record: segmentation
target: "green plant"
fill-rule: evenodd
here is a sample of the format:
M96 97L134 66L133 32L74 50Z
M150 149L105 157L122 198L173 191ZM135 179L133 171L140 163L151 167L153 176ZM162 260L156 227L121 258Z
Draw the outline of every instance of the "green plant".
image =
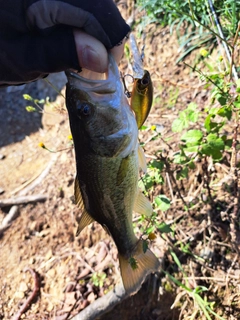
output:
M104 284L104 282L106 278L106 273L102 272L94 272L91 277L91 280L93 284L97 287L102 288Z
M172 251L170 251L172 257L174 261L185 278L186 284L183 283L173 276L168 272L164 271L164 272L173 283L183 290L176 298L174 304L174 305L185 295L189 295L189 297L193 299L194 303L197 308L194 308L194 312L191 318L192 319L198 319L200 318L195 318L199 312L201 317L201 313L207 318L205 319L212 320L211 315L214 315L216 319L223 320L227 320L217 314L213 309L214 309L215 302L208 302L207 296L205 295L204 295L203 299L201 295L208 292L208 288L204 286L197 286L193 288L189 285L189 283L187 279L188 278L176 254Z
M138 0L137 5L139 9L146 13L138 24L139 33L145 32L146 26L152 23L159 23L164 26L169 25L171 32L175 29L179 39L180 47L183 53L176 62L182 61L187 54L203 45L217 43L216 37L225 42L230 38L234 37L238 29L238 22L240 19L240 3L233 0L222 0L214 1L214 9L221 22L223 34L219 35L218 28L215 27L215 23L212 19L213 14L212 9L207 0L199 0L195 1L191 0L182 1L178 0L173 1L165 0L152 0L148 1Z

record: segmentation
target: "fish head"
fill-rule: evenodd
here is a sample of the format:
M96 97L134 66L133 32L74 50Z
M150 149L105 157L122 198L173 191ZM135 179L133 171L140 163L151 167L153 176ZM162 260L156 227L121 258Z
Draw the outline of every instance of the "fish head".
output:
M134 115L130 107L127 99L124 93L117 65L113 57L109 54L109 59L108 72L104 75L95 73L88 71L84 73L78 74L70 71L66 72L68 80L66 91L66 103L69 115L70 124L73 137L74 143L82 147L85 147L101 156L115 156L121 153L128 155L135 147L137 143L137 139L138 131Z

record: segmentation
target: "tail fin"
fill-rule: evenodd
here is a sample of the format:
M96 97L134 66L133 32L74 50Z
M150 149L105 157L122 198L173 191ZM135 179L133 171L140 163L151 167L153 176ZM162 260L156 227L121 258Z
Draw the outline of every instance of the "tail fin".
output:
M145 279L148 274L159 271L160 263L159 261L150 249L147 249L144 254L143 247L143 242L141 239L137 244L136 248L133 253L132 257L134 262L136 262L136 265L132 265L130 260L125 257L119 254L120 269L123 283L125 290L128 294L133 294L137 292L140 288Z

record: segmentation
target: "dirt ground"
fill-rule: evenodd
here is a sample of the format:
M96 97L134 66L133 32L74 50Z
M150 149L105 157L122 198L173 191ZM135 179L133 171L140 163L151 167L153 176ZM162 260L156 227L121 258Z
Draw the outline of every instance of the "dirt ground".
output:
M77 224L76 219L80 214L73 201L73 188L75 173L74 149L68 137L70 133L67 115L64 111L64 98L43 80L18 88L5 88L0 90L0 202L5 199L13 199L23 196L45 196L45 200L29 202L15 207L13 203L0 209L0 226L11 212L16 209L16 216L13 222L0 232L0 319L10 319L15 315L32 292L36 284L34 280L39 279L40 290L26 312L22 315L22 319L69 319L110 290L120 281L119 267L116 248L112 240L98 224L94 223L83 231L79 237L75 237ZM164 267L167 271L174 262L169 250L179 240L191 250L192 254L183 254L178 247L179 258L188 276L188 284L192 289L201 285L210 289L205 296L208 302L212 302L214 311L225 319L240 319L240 278L238 256L232 249L228 233L229 222L223 217L233 200L231 194L219 188L216 193L215 209L211 204L201 204L189 214L184 209L174 184L170 187L167 183L156 187L152 195L163 193L170 197L172 192L172 207L168 211L159 213L159 220L175 226L175 236L162 237L159 232L151 247L157 257L164 260ZM192 101L196 102L200 109L204 107L210 96L210 91L205 89L196 74L183 65L175 65L180 53L177 38L166 28L152 26L147 34L145 54L145 66L151 73L154 85L154 101L152 110L147 121L148 126L157 125L164 138L171 146L171 153L178 150L177 136L171 132L171 123L177 116L179 110L183 109ZM197 310L192 297L162 274L156 301L145 312L143 302L136 308L129 308L128 315L123 316L122 311L111 313L103 319L157 319L161 320L174 319L205 319ZM22 94L29 94L35 99L45 99L48 95L50 103L44 107L44 113L27 113L24 107L31 103L23 99ZM196 171L189 178L182 182L181 192L194 197L194 193L189 192L191 184L196 192L201 192L200 181L196 181ZM160 140L147 143L145 151L149 160L157 149L169 149L169 145ZM49 80L64 94L66 80L64 74L50 75ZM209 228L209 213L216 214L215 225ZM121 70L125 75L130 72L127 66L127 60L123 59ZM183 278L175 264L172 274L179 279ZM50 152L39 147L41 141L51 150L60 152ZM223 178L224 170L221 166L216 169ZM142 139L147 140L149 133L141 133ZM194 55L186 59L191 63L196 59ZM194 254L202 257L202 261L194 259Z

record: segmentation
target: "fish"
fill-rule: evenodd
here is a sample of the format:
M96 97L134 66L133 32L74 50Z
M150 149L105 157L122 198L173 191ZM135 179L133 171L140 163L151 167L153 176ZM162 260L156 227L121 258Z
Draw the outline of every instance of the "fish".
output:
M151 204L138 187L139 172L140 168L145 166L144 154L139 145L138 138L138 129L135 116L125 95L118 68L113 56L109 55L108 72L104 75L94 74L90 71L81 74L70 71L65 72L68 80L66 87L66 105L69 116L70 127L74 143L76 163L75 196L75 201L82 213L78 226L77 235L88 225L97 220L110 235L117 246L121 277L126 293L132 294L138 291L148 274L158 271L160 266L159 260L149 248L145 249L143 240L137 238L133 230L132 217L133 211L148 215L152 212Z
M139 129L143 125L148 116L151 109L153 98L153 87L150 74L147 70L144 70L144 72L143 77L139 79L137 78L134 79L133 88L131 94L131 99L130 103L131 107L135 113L138 127Z

